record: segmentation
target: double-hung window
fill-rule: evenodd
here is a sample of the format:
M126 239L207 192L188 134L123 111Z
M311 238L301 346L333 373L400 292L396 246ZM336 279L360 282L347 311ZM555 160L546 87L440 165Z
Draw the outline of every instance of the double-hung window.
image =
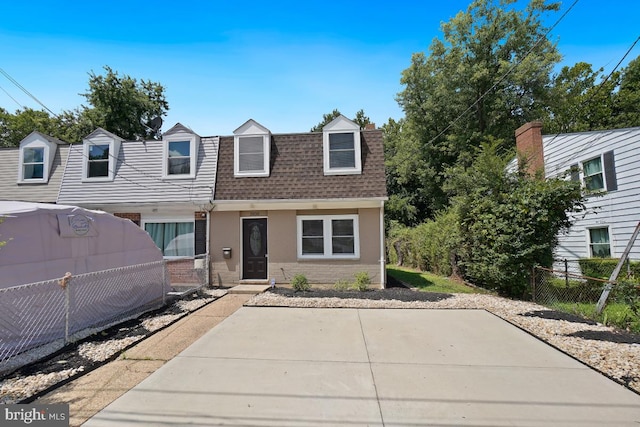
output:
M604 177L601 158L597 156L597 158L586 161L583 163L584 179L584 183L586 188L591 191L595 191L604 190L605 187L604 182Z
M335 133L329 134L329 163L330 169L346 169L344 168L352 169L356 167L355 156L355 151L354 132L342 132L340 133Z
M176 222L162 222L145 222L144 227L165 257L194 257L194 221Z
M191 141L169 141L168 144L167 171L167 175L191 175Z
M618 189L617 184L617 178L614 151L608 151L597 157L582 162L582 176L584 185L586 189L593 192L606 191L614 191ZM580 180L580 169L578 164L571 165L571 180Z
M22 152L23 156L22 161L22 180L44 180L45 164L45 147L33 147L35 148L25 147Z
M234 131L234 177L267 177L270 173L270 147L271 135L268 129L251 119Z
M109 177L109 154L110 148L109 144L89 144L88 149L87 178Z
M297 216L298 258L339 258L354 259L359 258L359 238L358 215L336 215L308 216Z
M592 228L588 229L589 235L589 241L590 253L591 257L603 258L607 258L611 257L611 251L609 233L609 227L600 227L598 228Z

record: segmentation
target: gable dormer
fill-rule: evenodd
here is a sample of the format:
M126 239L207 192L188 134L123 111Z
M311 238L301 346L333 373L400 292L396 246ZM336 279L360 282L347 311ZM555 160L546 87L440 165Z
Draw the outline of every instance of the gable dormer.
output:
M197 158L200 142L200 136L178 122L177 124L163 134L163 155L162 176L166 179L192 179L196 177Z
M323 127L323 153L324 175L337 175L358 174L362 174L361 157L360 126L342 115L340 115Z
M57 139L43 134L37 131L34 131L22 140L19 147L19 160L18 183L22 184L39 183L48 183L55 155L57 150L57 146L65 143Z
M269 176L270 172L270 131L252 119L250 119L234 131L234 177L262 177Z
M116 163L121 145L123 139L101 128L99 128L83 139L83 156L82 181L113 181L115 174Z

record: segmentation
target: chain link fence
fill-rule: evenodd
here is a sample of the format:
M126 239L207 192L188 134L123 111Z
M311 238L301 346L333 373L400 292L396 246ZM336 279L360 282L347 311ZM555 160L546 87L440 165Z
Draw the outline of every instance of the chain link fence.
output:
M594 277L584 274L579 260L560 260L555 262L552 269L540 267L535 267L532 275L531 292L533 301L559 311L575 314L591 320L598 321L614 325L622 328L635 330L640 327L640 286L637 281L637 273L638 265L627 262L616 282L611 282L611 293L607 302L606 313L598 313L597 308L598 301L601 297L606 286L610 283L608 279L612 266L606 271L602 271L601 277ZM613 260L615 265L618 260Z
M600 297L604 288L607 283L605 279L583 276L578 261L570 261L564 260L554 264L554 268L550 269L541 267L535 267L533 272L532 289L532 295L533 301L547 306L555 306L559 304L584 303L592 303L595 305Z
M71 343L116 324L133 318L164 305L167 293L170 289L165 261L149 263L117 268L74 276L69 274L64 278L0 289L0 374L7 373L52 353Z

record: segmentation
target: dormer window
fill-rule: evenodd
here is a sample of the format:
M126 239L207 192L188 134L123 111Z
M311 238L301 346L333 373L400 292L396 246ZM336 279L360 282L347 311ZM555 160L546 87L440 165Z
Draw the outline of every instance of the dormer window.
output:
M109 144L89 144L87 148L88 150L88 163L87 178L109 177Z
M335 119L323 128L323 145L324 167L324 175L360 174L362 170L361 165L361 153L360 130L359 126L354 122L341 115Z
M101 128L98 128L83 140L83 172L82 179L86 181L113 181L115 174L117 160L121 143L123 139Z
M22 180L43 180L44 176L44 167L45 147L38 147L36 148L23 148L23 158L22 167L23 169Z
M168 179L191 179L195 178L197 162L197 155L200 141L200 137L184 126L178 123L163 135L163 178Z
M254 177L269 176L270 144L270 131L253 120L249 120L234 132L234 176L239 177Z
M168 141L168 162L167 169L168 175L179 175L190 174L191 152L190 141Z
M19 158L18 183L25 184L47 183L48 182L54 158L58 144L63 142L35 131L21 141L20 145Z

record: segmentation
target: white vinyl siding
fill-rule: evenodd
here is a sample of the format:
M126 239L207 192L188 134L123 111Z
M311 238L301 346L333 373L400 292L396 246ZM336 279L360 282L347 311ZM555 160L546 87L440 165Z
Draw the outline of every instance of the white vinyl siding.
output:
M604 190L598 191L596 195L588 196L585 205L587 213L577 213L569 233L557 236L559 244L555 253L557 258L575 259L591 257L589 230L608 226L610 251L613 257L623 252L640 218L640 170L637 166L640 162L640 128L586 132L544 136L545 170L548 177L562 175L573 167L575 168L574 179L584 179L583 163L596 159L601 159L604 184ZM640 260L640 245L636 244L631 251L631 259Z
M359 228L357 215L328 215L324 216L297 216L298 257L302 259L307 258L333 258L355 259L359 258Z

